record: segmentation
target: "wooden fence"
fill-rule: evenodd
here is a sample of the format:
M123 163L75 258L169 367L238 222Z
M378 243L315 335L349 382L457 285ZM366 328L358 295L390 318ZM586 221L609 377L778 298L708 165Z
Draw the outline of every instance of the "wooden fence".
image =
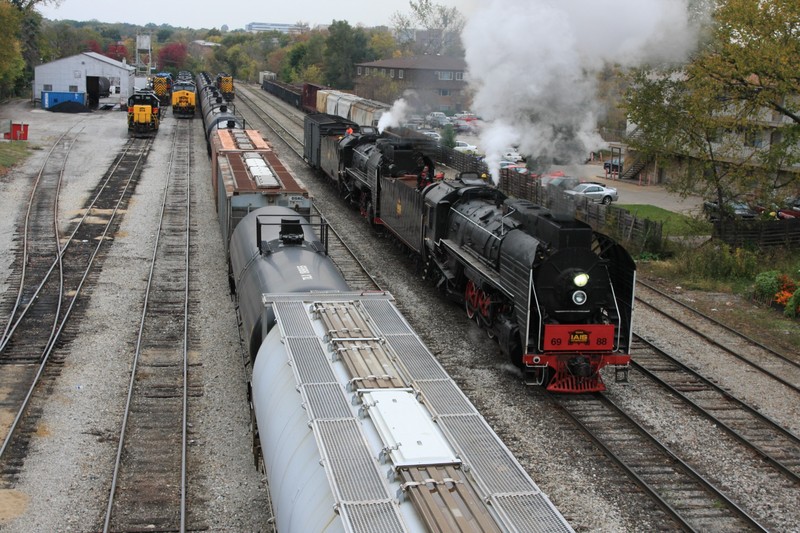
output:
M607 234L622 244L634 255L647 251L658 253L662 248L662 223L638 217L623 209L611 205L607 206L565 194L558 188L552 189L541 187L537 179L531 176L503 170L500 177L499 189L509 196L525 199L559 213L563 213L588 223L597 231ZM489 173L485 163L472 155L465 154L441 146L438 161L460 172L468 172Z
M733 247L752 247L763 249L777 247L795 247L800 246L800 219L786 219L782 220L724 220L714 223L713 237L722 241Z
M566 214L588 223L594 230L607 234L625 246L634 256L645 251L658 252L662 247L662 224L643 218L639 218L626 210L615 206L596 203L584 198L568 195L558 188L542 187L536 179L513 172L502 171L498 188L509 196L526 199L538 205L542 205L554 212Z

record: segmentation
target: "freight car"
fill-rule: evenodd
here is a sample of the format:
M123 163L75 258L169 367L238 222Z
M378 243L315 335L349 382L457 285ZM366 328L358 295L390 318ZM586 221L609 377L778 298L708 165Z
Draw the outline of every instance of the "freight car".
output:
M510 198L474 175L451 181L431 180L433 161L426 155L424 145L398 137L365 132L344 135L335 127L321 127L334 119L329 115L305 117L306 158L310 165L328 177L359 208L372 224L383 226L415 254L427 279L466 309L466 314L498 342L505 355L522 370L528 384L545 385L549 391L576 393L606 390L600 371L607 365L615 369L615 380L627 381L630 358L635 276L635 263L623 247L583 222L551 212L527 201Z
M218 88L207 73L201 72L197 77L197 100L203 123L209 156L211 152L210 140L213 130L222 128L227 129L245 129L244 119L236 115L233 104L225 100Z
M127 107L127 122L129 135L137 137L145 137L155 135L159 128L161 113L160 101L157 95L153 91L147 90L141 90L136 92L128 98Z
M254 447L268 478L276 531L283 533L329 532L526 531L570 532L570 525L541 491L420 340L398 310L391 295L383 292L352 292L326 254L326 225L313 226L288 208L266 207L253 211L238 224L230 239L230 261L242 326L253 364L249 391L254 424Z
M209 131L209 142L211 149L212 186L223 238L226 243L240 220L253 210L267 206L282 206L290 208L296 214L308 217L311 213L312 200L303 183L288 170L269 144L261 136L257 130L234 128L218 128Z
M292 85L280 82L265 76L261 84L263 90L309 114L321 113L335 115L361 125L376 127L382 115L390 110L390 106L384 103L359 97L353 94L331 89L327 87L311 83L304 83L300 85Z

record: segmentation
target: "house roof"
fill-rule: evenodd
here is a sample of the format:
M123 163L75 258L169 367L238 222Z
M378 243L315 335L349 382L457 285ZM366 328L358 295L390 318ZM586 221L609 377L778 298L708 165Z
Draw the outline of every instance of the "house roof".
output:
M394 58L362 63L358 63L357 66L401 69L438 70L446 70L461 71L466 70L466 61L462 58L442 56L418 56L420 57L398 58Z

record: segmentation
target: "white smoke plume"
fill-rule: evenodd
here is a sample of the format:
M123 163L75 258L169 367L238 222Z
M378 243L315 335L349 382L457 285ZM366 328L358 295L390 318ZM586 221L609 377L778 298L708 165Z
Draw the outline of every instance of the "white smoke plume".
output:
M406 122L406 118L410 110L410 106L404 98L400 98L395 101L389 111L382 114L378 122L378 130L380 134L388 127L399 127L402 123Z
M487 122L479 138L493 177L497 179L501 151L517 144L520 153L545 160L582 163L590 151L600 148L603 143L596 130L599 108L595 99L597 73L609 63L627 67L652 62L683 60L696 43L695 32L690 24L686 0L486 0L482 7L475 9L462 32L471 87L474 91L473 110Z

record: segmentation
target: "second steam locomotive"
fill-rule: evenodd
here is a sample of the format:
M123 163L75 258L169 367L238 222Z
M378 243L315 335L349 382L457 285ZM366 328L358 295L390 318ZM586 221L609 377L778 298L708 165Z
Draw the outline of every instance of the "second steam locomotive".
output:
M636 263L621 245L571 216L562 215L520 199L510 198L478 177L464 174L457 180L433 180L433 146L430 141L378 133L370 127L359 128L356 123L336 116L314 113L305 118L305 157L311 166L325 174L350 201L358 206L371 223L383 226L418 256L426 278L465 307L467 315L497 341L501 349L523 372L527 383L546 386L549 391L571 393L605 391L600 369L614 367L616 380L626 382L630 359Z

